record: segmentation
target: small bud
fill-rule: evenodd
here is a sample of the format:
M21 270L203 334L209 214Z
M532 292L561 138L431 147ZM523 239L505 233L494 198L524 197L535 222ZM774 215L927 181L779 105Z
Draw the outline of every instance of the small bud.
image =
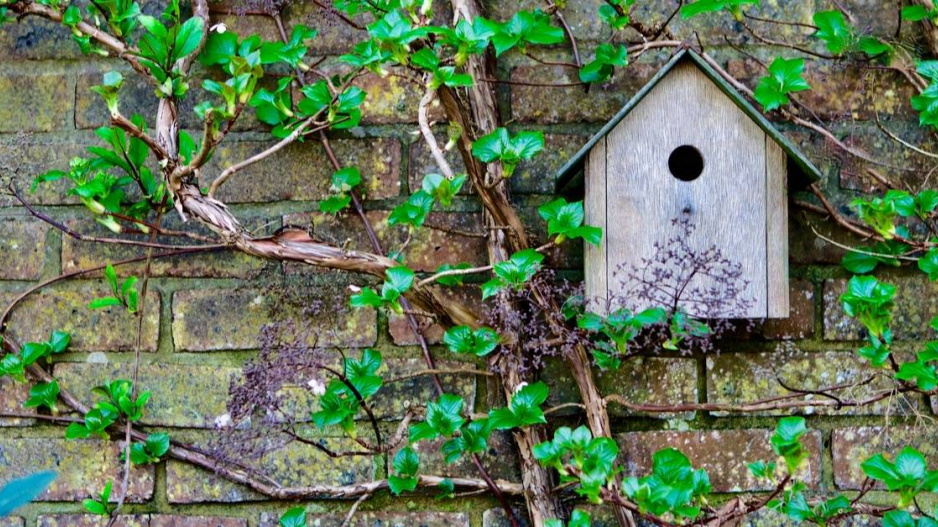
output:
M314 378L308 381L307 385L310 389L314 395L321 396L326 393L326 386L320 379Z
M229 428L233 423L230 413L226 413L219 416L215 419L214 424L216 428Z

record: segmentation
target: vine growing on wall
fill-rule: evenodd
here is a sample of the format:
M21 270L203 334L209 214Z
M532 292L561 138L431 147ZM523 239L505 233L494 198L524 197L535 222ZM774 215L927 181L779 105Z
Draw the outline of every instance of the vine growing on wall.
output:
M258 359L246 367L246 383L234 387L232 410L218 425L236 429L259 408L274 409L283 402L270 394L302 376L315 402L305 413L317 429L346 435L355 450L340 451L300 435L291 423L271 418L262 425L331 457L372 456L388 460L388 477L356 485L282 486L238 464L236 456L218 457L141 424L154 393L139 390L137 376L111 380L94 389L90 407L51 374L50 364L69 347L70 335L56 330L44 342L20 342L7 322L14 305L46 283L25 292L0 317L3 341L0 375L31 386L24 407L41 409L38 418L63 425L64 438L118 440L123 451L122 481L111 482L83 503L88 512L113 518L125 503L131 471L170 458L193 464L275 499L356 498L346 525L363 499L384 491L400 496L434 487L444 497L467 491L488 492L498 500L512 526L521 525L512 503L521 498L533 526L590 526L589 504L611 506L620 525L721 525L768 508L824 527L858 515L880 517L887 526L936 526L938 512L920 509L916 497L938 490L938 476L921 453L908 446L893 458L877 453L861 464L868 483L855 496L810 494L802 471L807 458L805 419L796 415L779 419L769 443L775 459L749 459L748 469L772 491L726 499L714 496L708 473L675 448L654 452L650 473L632 474L623 464L611 432L608 404L653 414L693 411L749 412L865 406L899 395L938 396L938 339L909 359L892 350L897 288L869 274L878 267L915 263L929 281L938 279L937 190L900 188L873 168L869 174L883 191L851 202L856 220L832 205L818 184L812 187L817 204L805 204L868 242L849 251L842 264L853 275L840 299L844 312L867 330L857 357L886 372L892 384L861 399L847 399L848 384L737 405L693 404L639 405L620 396L603 396L596 383L596 371L618 369L640 355L632 350L681 350L714 330L695 305L718 317L746 298L737 267L718 252L691 250L689 224L638 278L640 299L658 304L646 309L599 309L554 278L547 269L558 247L601 243L603 231L586 223L583 203L561 198L538 207L548 237L538 246L509 196L509 182L545 150L544 134L501 121L495 91L498 58L511 52L541 63L544 50L570 47L570 62L547 62L570 71L582 86L603 84L651 50L699 46L675 39L671 26L676 19L729 16L753 38L780 50L752 89L732 77L702 48L703 59L772 117L819 134L849 157L876 159L845 144L819 122L797 96L812 88L804 74L812 60L873 63L902 74L917 93L908 102L929 131L938 130L938 62L917 56L895 36L867 34L840 5L815 13L800 41L779 42L754 30L759 0L678 0L669 16L651 26L639 19L640 0L606 0L595 13L616 35L585 56L563 14L566 2L545 0L540 8L518 9L504 22L487 18L478 0L450 0L451 20L438 16L445 2L429 0L339 0L318 6L362 37L329 70L309 53L318 28L284 25L281 13L288 2L259 2L251 8L277 22L280 40L240 34L215 22L207 0L167 0L161 13L145 14L137 1L0 0L0 18L5 26L28 16L52 20L88 57L112 57L127 65L105 74L93 89L108 109L109 124L95 131L99 142L84 155L36 176L30 186L62 185L112 237L81 233L36 209L21 181L9 181L7 191L31 214L81 241L144 247L147 256L80 271L47 282L102 271L108 288L88 301L87 309L112 309L137 321L137 365L151 263L158 258L229 248L255 257L350 273L358 284L345 300L349 309L376 309L404 317L420 345L437 393L426 403L410 409L395 431L382 429L374 405L394 379L383 375L384 357L375 349L350 354L331 349L293 327L268 328ZM329 142L330 133L359 127L369 93L360 86L367 76L396 77L420 89L417 132L439 167L390 213L388 224L402 233L402 243L383 247L363 207L369 174L339 162ZM303 141L321 143L330 172L330 197L319 203L322 214L360 217L371 249L349 250L290 225L271 235L255 235L223 202L219 191L254 165L274 160L287 146ZM404 255L432 212L446 207L469 187L484 210L488 265L452 261L431 273L417 272ZM552 424L548 386L537 378L544 355L563 359L578 389L584 425L574 428ZM209 163L238 121L250 114L270 128L268 147L215 173ZM497 380L501 400L485 414L472 414L471 404L443 381L445 375L480 375ZM521 483L492 479L488 449L495 433L510 433L521 460ZM486 369L454 372L438 368L422 333L423 318L443 326L445 350L486 364ZM158 104L154 115L125 115L120 99L130 74L146 82ZM448 464L465 459L478 472L474 478L446 478L427 473L422 457L434 441ZM682 266L688 259L734 291L719 299L691 286ZM897 21L924 25L938 19L930 0L921 0L896 11ZM463 282L477 284L490 311L482 312L445 293ZM183 101L190 102L203 130L194 136L183 130ZM167 229L162 222L171 213L211 233ZM281 526L306 525L304 508L282 512ZM887 504L866 499L876 483L896 494ZM121 274L124 263L146 262L140 277ZM928 55L938 55L938 37L925 26ZM456 149L466 170L457 173L445 156ZM658 294L646 286L671 280L677 286ZM196 61L213 75L200 82L192 72ZM430 114L443 114L444 125L435 127ZM934 157L920 147L903 143L917 153ZM437 142L442 127L448 143Z

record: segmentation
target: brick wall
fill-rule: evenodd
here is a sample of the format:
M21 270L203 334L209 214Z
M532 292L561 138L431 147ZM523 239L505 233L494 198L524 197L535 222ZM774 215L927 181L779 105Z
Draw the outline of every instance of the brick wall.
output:
M343 282L331 274L224 252L155 261L144 331L140 384L154 393L145 424L200 445L211 441L215 418L226 411L229 382L258 348L258 330L268 321L289 317L317 328L322 322L282 306L279 290L322 299L344 294ZM833 227L791 209L792 318L764 323L752 334L722 342L718 356L643 357L599 378L602 389L640 403L740 402L780 395L776 375L796 386L811 388L862 379L869 373L853 353L861 337L857 326L844 316L837 301L847 275L838 266L841 250L815 237L811 225L838 240L850 240ZM0 170L17 175L22 189L33 175L62 166L94 141L92 129L106 122L105 105L87 89L111 68L127 69L109 60L83 60L60 28L32 19L0 29ZM654 74L667 55L651 52L607 84L589 90L503 86L498 90L504 120L546 133L547 149L535 162L523 165L511 181L514 197L528 224L542 240L547 234L534 209L553 193L553 173ZM648 467L652 451L675 445L709 470L717 493L764 490L745 470L745 462L769 457L768 436L781 411L742 418L701 412L664 416L633 415L612 406L615 433L626 468L641 473ZM370 91L363 125L332 140L341 162L359 166L365 178L369 214L384 242L398 240L386 224L387 213L435 166L425 146L414 138L418 94L402 80L369 78L362 83ZM87 300L105 289L95 275L54 285L31 296L12 314L11 327L20 339L43 338L54 328L73 332L71 352L56 359L54 375L80 397L101 380L130 372L135 322L117 313L86 310ZM19 518L0 520L0 526L96 526L78 503L117 475L118 448L95 441L64 441L61 428L24 418L0 420L0 481L44 467L60 470L59 480ZM908 105L909 87L895 73L821 63L809 65L808 80L816 89L803 97L842 139L888 163L916 169L892 174L910 182L922 181L926 164L879 134L872 119L878 112L890 128L914 140L924 135ZM275 160L241 172L220 194L248 227L270 232L285 224L306 225L321 238L365 249L359 219L345 216L334 223L318 214L316 201L327 195L331 170L318 143L312 142L291 147ZM134 471L128 504L118 525L213 527L272 525L288 504L263 502L257 494L189 465L171 462ZM914 412L931 413L928 402L912 398L852 410L808 412L810 457L804 474L811 487L826 491L859 489L858 463L873 451L909 443L936 457L934 438L915 426ZM0 197L0 306L38 282L73 270L142 254L137 250L77 242L36 220L6 197ZM384 496L365 504L354 525L498 526L505 518L490 499L472 498L450 502L410 496L395 501ZM331 329L329 343L348 348L376 347L385 355L389 376L421 368L420 352L404 320L365 310L350 313ZM351 458L337 462L299 444L272 453L263 463L270 476L285 484L350 484L387 474L386 459ZM928 321L938 313L937 289L906 269L889 275L899 286L899 311L895 328L900 350L910 351L929 334ZM756 63L724 45L724 33L750 41L728 15L674 22L678 38L698 37L728 70L752 86L760 73ZM787 129L827 176L823 187L842 204L870 185L858 177L865 167L806 132ZM483 244L425 228L411 244L406 259L418 270L432 270L443 262L484 261ZM298 2L286 12L286 23L305 22L322 32L311 53L338 56L360 35L319 15L312 2ZM425 402L434 393L428 381L419 379L391 386L376 405L379 418L390 430L408 405ZM247 118L218 151L209 174L262 148L268 139L254 118ZM569 0L566 15L586 52L611 36L595 15L599 0ZM31 197L49 215L87 233L101 233L71 197L47 187ZM575 81L570 72L510 54L501 61L501 74L514 81ZM429 218L428 223L475 231L481 224L480 205L468 195ZM846 1L863 26L892 35L893 3L883 0ZM814 11L831 7L821 0L764 3L763 15L807 23ZM544 373L553 405L576 400L577 391L563 364L549 363ZM155 115L151 90L128 76L121 101L123 111ZM497 437L486 460L497 477L518 478L509 438ZM483 381L448 378L448 387L484 411L487 391ZM257 31L273 38L275 28L267 18L218 16L238 33ZM339 526L346 503L312 502L316 525ZM28 389L0 380L0 410L18 411ZM551 260L566 276L581 277L582 253L574 248ZM427 454L427 472L473 476L470 465L445 466L438 455ZM636 16L653 23L669 9L668 2L641 2ZM428 331L435 354L456 367L459 361L439 347L439 327ZM516 2L488 1L492 18L508 17ZM453 293L477 303L478 289L468 286ZM198 127L189 99L184 126ZM778 51L750 45L749 51L764 58ZM324 437L335 448L350 447L346 438ZM299 389L295 406L304 413L310 410ZM785 26L772 34L780 40L793 37ZM568 425L580 422L573 413L560 416ZM778 521L763 514L752 523ZM175 216L168 226L183 227Z

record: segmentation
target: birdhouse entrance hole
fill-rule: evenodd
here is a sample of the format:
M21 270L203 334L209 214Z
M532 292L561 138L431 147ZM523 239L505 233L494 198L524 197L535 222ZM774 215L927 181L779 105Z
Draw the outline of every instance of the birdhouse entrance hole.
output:
M675 149L670 155L668 162L668 166L672 175L679 180L688 182L696 180L702 174L704 167L704 160L699 150L692 146L686 144Z

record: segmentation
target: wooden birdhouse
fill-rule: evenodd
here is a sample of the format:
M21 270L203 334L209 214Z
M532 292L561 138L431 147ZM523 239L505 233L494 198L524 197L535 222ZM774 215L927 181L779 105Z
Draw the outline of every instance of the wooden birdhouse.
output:
M749 302L742 312L733 312L726 318L786 318L789 314L787 190L790 181L801 185L820 179L819 170L757 110L696 52L682 49L559 172L558 187L562 193L584 192L587 223L603 228L605 234L600 247L586 246L585 279L589 299L621 298L627 294L621 272L614 278L617 269L640 268L644 260L654 257L655 244L665 244L674 234L673 219L686 218L696 227L691 243L702 249L717 247L727 259L740 264Z

